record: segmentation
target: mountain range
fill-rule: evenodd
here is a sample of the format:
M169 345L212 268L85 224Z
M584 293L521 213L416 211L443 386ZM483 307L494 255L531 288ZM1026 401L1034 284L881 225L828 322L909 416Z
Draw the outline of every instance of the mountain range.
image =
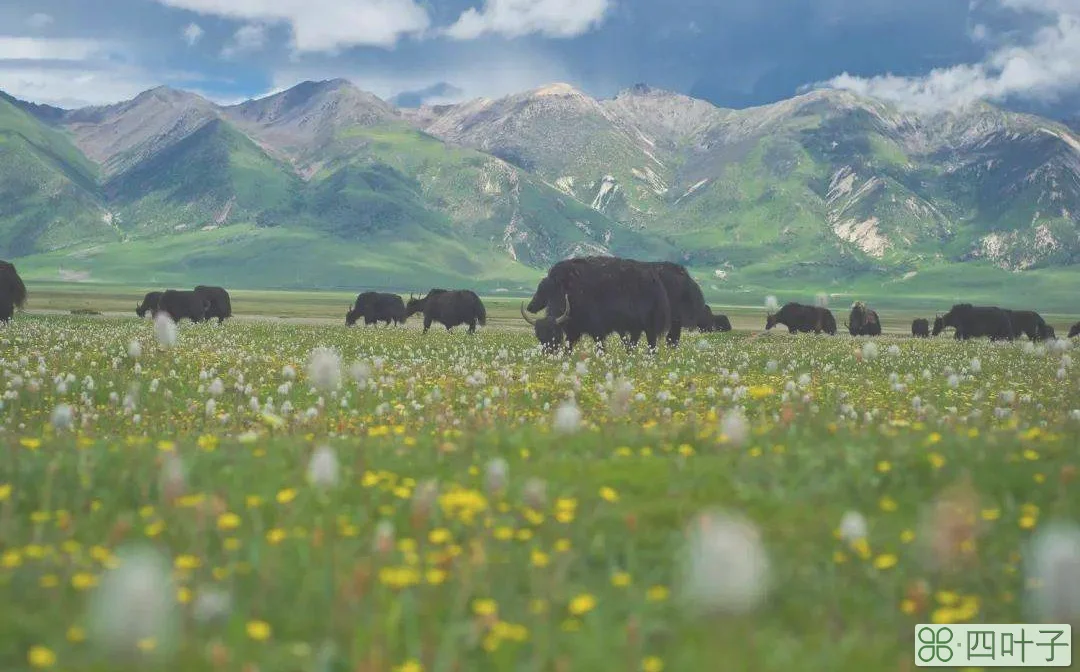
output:
M198 281L249 287L387 287L420 289L446 283L484 288L531 288L548 265L571 255L606 254L680 261L715 291L769 287L840 289L857 286L981 287L1010 278L1072 278L1080 256L1080 135L1069 125L980 103L939 114L916 114L842 90L818 90L763 107L734 110L640 84L600 101L567 84L555 84L499 99L478 99L459 104L399 108L341 79L302 84L263 98L225 107L188 92L159 87L116 105L67 110L28 103L0 93L0 258L16 259L31 277L145 284Z

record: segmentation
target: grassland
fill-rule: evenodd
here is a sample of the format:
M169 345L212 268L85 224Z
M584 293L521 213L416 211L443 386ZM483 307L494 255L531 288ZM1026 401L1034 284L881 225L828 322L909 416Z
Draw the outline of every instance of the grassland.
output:
M0 669L153 670L702 670L713 669L857 671L913 668L913 624L923 622L1080 622L1080 606L1065 600L1052 611L1041 594L1064 595L1080 576L1038 576L1029 540L1080 511L1075 437L1080 430L1080 381L1066 341L1040 346L910 339L728 334L688 335L676 351L540 356L530 335L492 327L477 334L246 321L180 326L174 343L137 318L20 315L0 331L0 372L5 390L0 416ZM684 574L688 533L700 514L720 508L748 519L769 567L760 583L741 552L753 539L716 528L702 575ZM124 590L139 547L154 549L164 567L143 566L138 590ZM243 301L276 303L278 296L251 294ZM686 595L712 596L693 610Z

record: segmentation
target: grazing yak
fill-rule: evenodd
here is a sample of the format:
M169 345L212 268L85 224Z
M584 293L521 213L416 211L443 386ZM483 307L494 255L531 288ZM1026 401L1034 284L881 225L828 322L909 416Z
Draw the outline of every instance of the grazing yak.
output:
M148 311L152 317L156 316L160 299L163 293L160 291L153 291L146 293L141 304L138 304L135 310L137 317L144 318Z
M209 303L209 307L205 312L205 319L210 319L217 318L219 323L232 316L231 307L231 300L227 291L221 287L200 285L194 288L194 292L206 299Z
M13 264L9 262L0 260L0 322L7 322L12 318L16 307L23 307L27 297L27 291L24 283Z
M766 330L770 330L779 323L788 327L789 333L806 332L820 333L824 332L831 335L835 335L837 330L835 319L831 311L823 307L806 305L793 302L788 302L778 312L768 314L766 321Z
M918 338L928 338L930 333L929 328L929 321L924 318L917 318L912 321L911 330L912 336Z
M405 313L406 319L419 312L423 312L424 320L423 332L426 334L433 322L442 323L449 332L453 327L464 324L469 324L468 333L475 333L477 325L486 326L486 309L477 294L470 290L454 290L432 289L424 298L410 296Z
M1080 320L1072 325L1068 333L1068 338L1072 338L1075 337L1080 336Z
M1025 311L1004 309L1009 315L1012 327L1012 338L1018 338L1024 334L1033 341L1046 340L1054 337L1052 329L1036 311Z
M714 314L709 306L705 306L704 310L699 316L697 323L697 327L702 333L719 332L727 332L732 330L732 326L727 316L723 314Z
M169 315L173 321L178 322L185 319L195 322L200 322L206 319L207 312L211 307L211 301L204 295L194 291L176 290L169 289L163 292L158 304L158 312L163 312Z
M370 325L382 321L387 327L392 322L399 325L406 324L406 309L404 301L398 294L380 293L369 291L358 295L354 304L346 314L346 326L353 326L359 318L363 317L365 325Z
M955 329L955 339L962 340L987 336L992 340L1011 340L1014 333L1009 311L996 307L974 306L970 304L955 304L945 315L936 317L932 333L936 337L946 328L951 327Z
M650 350L655 351L658 339L665 335L671 323L672 310L667 291L656 265L611 257L585 257L561 261L552 266L539 284L530 302L521 309L527 321L526 311L534 314L546 308L548 317L533 324L537 337L545 348L554 348L565 333L567 352L584 336L589 335L601 348L606 337L617 332L629 346L644 333ZM562 317L561 335L550 329ZM573 312L567 311L572 304Z
M701 288L691 276L685 267L677 263L666 262L642 262L656 269L667 294L670 308L671 317L666 339L667 343L672 346L677 346L681 338L682 329L696 326L703 312L708 310ZM640 336L640 331L638 337L632 339L635 343Z
M869 308L861 301L853 304L849 317L848 328L850 335L855 336L879 336L882 331L880 322L877 312Z

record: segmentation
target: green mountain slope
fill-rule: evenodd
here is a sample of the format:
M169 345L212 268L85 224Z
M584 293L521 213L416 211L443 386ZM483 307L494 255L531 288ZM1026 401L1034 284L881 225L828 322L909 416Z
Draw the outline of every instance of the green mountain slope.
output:
M174 144L142 161L104 183L103 190L110 205L121 213L121 226L127 232L139 235L156 234L206 226L219 226L227 222L253 221L258 213L283 205L297 189L299 181L287 168L272 159L252 141L222 120L213 120Z
M203 278L246 286L407 286L475 282L529 285L546 266L569 255L602 254L681 261L691 267L709 292L736 296L770 287L843 293L853 288L926 293L924 283L954 277L957 288L981 287L990 278L1016 278L1019 271L1057 278L1076 274L1080 248L1080 136L1062 124L981 104L933 115L915 114L843 91L818 91L749 110L726 110L674 93L636 86L608 100L597 100L559 83L504 98L402 111L343 80L311 82L244 104L221 107L190 93L159 87L116 105L66 111L0 97L0 257L22 257L33 275L64 268L102 280L146 277Z
M58 131L42 124L5 98L0 98L0 247L6 256L15 257L84 242L116 239L116 233L96 196L95 167Z

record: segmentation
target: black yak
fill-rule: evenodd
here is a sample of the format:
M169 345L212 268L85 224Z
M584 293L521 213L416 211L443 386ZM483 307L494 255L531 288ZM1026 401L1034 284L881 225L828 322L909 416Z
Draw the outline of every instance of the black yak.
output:
M573 311L561 326L567 340L567 351L571 350L582 336L589 335L602 347L607 336L617 332L628 345L645 334L650 350L656 349L658 339L666 334L671 322L671 308L667 291L657 268L652 264L610 257L586 257L561 261L552 266L539 284L535 293L525 310L536 313L546 308L549 317L558 317L566 314L568 305L573 305Z
M943 316L937 316L932 333L935 337L948 327L955 328L955 338L959 340L966 340L971 338L988 337L992 340L1011 340L1013 336L1013 328L1009 312L997 307L974 306L970 304L956 304Z
M911 330L912 336L918 338L928 338L930 333L929 328L929 321L924 318L917 318L912 321Z
M160 299L163 293L160 291L151 291L146 294L141 304L137 305L135 311L138 317L144 318L148 311L152 317L156 316Z
M1011 321L1013 338L1018 338L1025 335L1033 341L1046 340L1052 337L1052 329L1036 311L1006 310Z
M184 319L188 319L193 322L200 322L206 319L206 313L211 307L211 301L204 295L194 291L176 290L169 289L163 292L158 304L158 313L163 312L169 315L173 321L178 322Z
M690 275L685 267L677 263L666 262L643 262L656 269L667 294L671 315L670 324L666 338L668 345L677 346L680 340L682 329L697 326L701 314L708 309L700 286Z
M15 308L24 306L27 296L27 291L24 283L13 264L6 261L0 261L0 322L7 322L13 317Z
M823 307L806 305L793 302L788 302L776 313L767 315L766 324L766 330L770 330L779 323L788 327L789 333L806 332L820 333L824 332L831 335L835 335L837 330L835 319L831 311Z
M1072 338L1075 337L1080 336L1080 320L1072 325L1068 333L1068 338Z
M468 333L475 333L477 325L486 326L486 309L477 294L470 290L454 290L432 289L424 298L410 296L405 313L406 319L421 311L424 316L424 334L428 331L433 322L442 323L449 332L453 327L464 324L469 324Z
M853 304L849 317L848 328L850 335L855 336L876 336L880 335L882 330L878 314L873 310L868 308L862 301Z
M697 321L697 327L702 333L717 332L727 332L732 330L732 326L727 316L723 314L714 314L709 306L705 306Z
M394 294L373 292L369 291L358 295L354 304L346 314L346 326L353 326L359 318L363 317L365 325L370 325L382 321L388 326L392 323L403 325L406 321L406 308L403 299L398 295Z
M200 285L194 288L194 292L200 295L209 302L209 306L205 312L205 319L210 319L217 318L219 323L232 316L231 307L231 300L227 291L221 287Z

